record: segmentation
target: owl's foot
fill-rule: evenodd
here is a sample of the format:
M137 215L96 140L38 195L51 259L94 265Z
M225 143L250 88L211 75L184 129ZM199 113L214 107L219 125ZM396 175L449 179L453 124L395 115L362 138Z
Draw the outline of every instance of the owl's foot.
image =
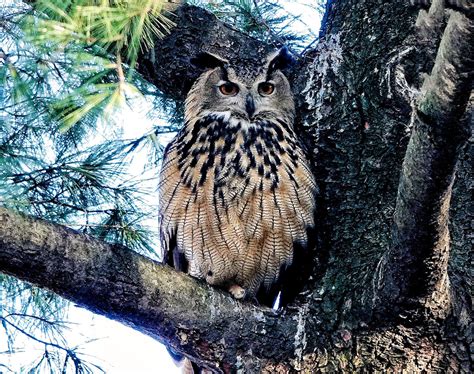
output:
M235 299L242 299L245 297L246 291L245 289L237 285L231 285L228 290L232 295Z

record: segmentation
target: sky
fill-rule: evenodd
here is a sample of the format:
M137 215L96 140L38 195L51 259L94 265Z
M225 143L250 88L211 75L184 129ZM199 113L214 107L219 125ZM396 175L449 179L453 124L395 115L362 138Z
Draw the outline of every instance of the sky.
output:
M96 315L76 306L71 306L68 318L71 328L66 334L66 340L70 346L78 346L88 361L99 365L109 374L123 374L127 373L140 374L172 374L181 372L173 362L162 344L130 328L101 316ZM296 32L306 32L309 26L314 35L318 34L321 15L309 6L314 1L306 0L298 1L282 1L278 2L290 13L301 16L302 22L294 22L292 26ZM3 374L1 364L5 365L18 374L24 363L34 355L41 355L44 346L38 344L34 344L28 339L24 340L24 345L18 354L8 355L4 353L7 349L6 342L0 335L0 374ZM146 104L139 106L142 110L138 112L127 111L122 114L124 134L124 138L132 138L142 135L153 128L153 124L146 114L149 109ZM169 137L160 140L164 142L171 140ZM158 230L157 223L153 222L149 225L155 225ZM125 126L131 123L135 126ZM136 171L141 169L133 167ZM5 0L0 0L1 4Z
M73 305L69 310L68 323L69 329L64 335L69 347L78 347L79 356L86 361L100 367L108 374L139 374L158 373L168 374L181 373L170 358L164 346L153 339L141 333L105 317L93 314L82 308ZM28 339L22 339L17 346L23 346L16 355L1 354L6 351L5 341L0 336L0 364L6 365L14 373L20 373L22 366L41 356L44 351L44 345L35 343ZM9 371L4 372L0 365L0 373L12 373Z

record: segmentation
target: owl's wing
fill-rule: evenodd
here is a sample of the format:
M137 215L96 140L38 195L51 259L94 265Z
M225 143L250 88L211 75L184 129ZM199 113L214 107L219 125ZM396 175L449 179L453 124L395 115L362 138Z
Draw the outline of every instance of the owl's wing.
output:
M174 198L179 192L181 188L181 180L179 170L177 166L178 161L177 158L176 143L175 139L166 146L164 154L158 189L159 193L159 228L162 251L163 262L183 272L187 272L188 268L188 264L183 252L177 251L177 235L176 220L178 212L178 207L173 202Z
M314 219L317 188L316 183L305 154L301 148L295 150L299 160L298 167L293 164L287 163L285 172L289 177L287 188L288 192L284 196L286 202L287 230L291 233L293 241L293 255L291 265L282 267L278 280L272 288L273 292L280 292L280 305L284 306L294 299L303 288L312 272L314 254L312 252L316 245L315 224ZM293 168L288 168L290 164Z
M256 195L255 211L248 215L246 219L252 232L261 238L262 248L260 262L262 285L257 294L257 301L271 307L280 292L280 305L285 305L301 291L312 270L312 256L311 251L314 247L314 215L316 184L304 154L301 150L296 150L300 160L297 166L287 159L282 160L279 185L275 188L265 188Z

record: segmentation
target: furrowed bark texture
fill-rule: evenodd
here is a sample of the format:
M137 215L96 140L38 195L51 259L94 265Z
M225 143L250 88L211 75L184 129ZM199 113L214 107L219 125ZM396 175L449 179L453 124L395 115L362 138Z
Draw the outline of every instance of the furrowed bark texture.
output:
M445 128L454 129L463 106L458 106L454 117L445 113L451 120L443 123L419 101L417 116L411 117L425 75L432 71L439 41L449 14L439 7L423 13L417 20L418 9L401 2L386 2L370 0L334 0L328 2L320 43L301 59L291 75L297 106L298 128L311 148L315 174L320 188L317 217L318 245L313 277L304 293L281 316L275 317L267 310L231 301L219 293L135 255L96 243L84 247L84 257L98 256L80 271L69 272L57 281L33 278L36 267L29 265L27 273L21 270L32 258L25 258L13 268L17 251L28 244L28 240L15 244L10 256L0 257L0 270L50 288L90 308L121 320L170 344L199 363L220 371L243 369L247 372L329 372L344 371L471 372L472 319L468 293L468 261L472 244L471 223L474 217L469 191L472 174L472 146L458 151L463 136ZM226 58L252 62L273 48L236 33L199 8L184 6L176 11L177 28L139 61L140 71L161 90L176 99L183 100L188 89L200 72L190 64L190 58L203 50L218 53ZM393 217L404 222L408 214L421 213L414 204L404 204L404 186L415 181L405 167L399 188L401 165L438 142L446 146L442 157L429 164L425 178L435 177L435 198L420 196L439 221L436 225L423 224L437 235L430 249L440 249L438 256L421 249L408 239L400 247L397 229L392 242ZM433 309L447 296L443 289L435 303L420 303L423 296L444 278L446 263L446 226L452 175L458 152L459 162L451 200L451 250L449 267L452 287L447 308L433 318ZM117 281L118 289L108 283L110 297L129 298L135 302L123 306L105 305L104 294L93 294L99 301L73 298L75 294L86 295L85 289L105 281L103 277L96 279L86 270L99 262L110 267L110 281ZM76 274L90 274L89 282L70 283ZM414 297L415 303L396 304L399 295ZM101 245L108 262L90 248ZM61 267L59 262L53 267L40 266L39 270L51 271ZM432 137L439 130L433 123L444 129L435 137L426 140L425 131ZM65 294L62 281L74 290ZM434 14L440 22L425 22ZM416 174L420 169L415 162L411 167ZM422 223L419 215L413 218L416 224ZM409 254L401 259L396 252ZM399 232L410 228L408 222ZM64 231L61 235L79 235ZM50 255L58 245L51 245ZM422 260L426 253L431 261ZM118 266L118 275L111 269ZM17 218L19 227L24 219Z

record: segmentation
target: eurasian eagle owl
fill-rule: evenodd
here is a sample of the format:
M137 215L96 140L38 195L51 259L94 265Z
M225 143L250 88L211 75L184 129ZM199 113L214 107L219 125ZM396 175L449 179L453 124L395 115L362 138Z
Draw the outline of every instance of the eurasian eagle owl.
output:
M314 213L316 184L308 161L294 128L295 107L289 82L282 71L292 58L284 47L257 67L240 66L210 53L202 53L194 62L206 69L191 88L185 103L185 125L166 148L160 177L159 196L160 235L168 263L210 284L225 288L236 298L254 298L258 292L275 291L275 285L287 268L293 263L298 251L303 251L308 241L307 229L314 225Z

